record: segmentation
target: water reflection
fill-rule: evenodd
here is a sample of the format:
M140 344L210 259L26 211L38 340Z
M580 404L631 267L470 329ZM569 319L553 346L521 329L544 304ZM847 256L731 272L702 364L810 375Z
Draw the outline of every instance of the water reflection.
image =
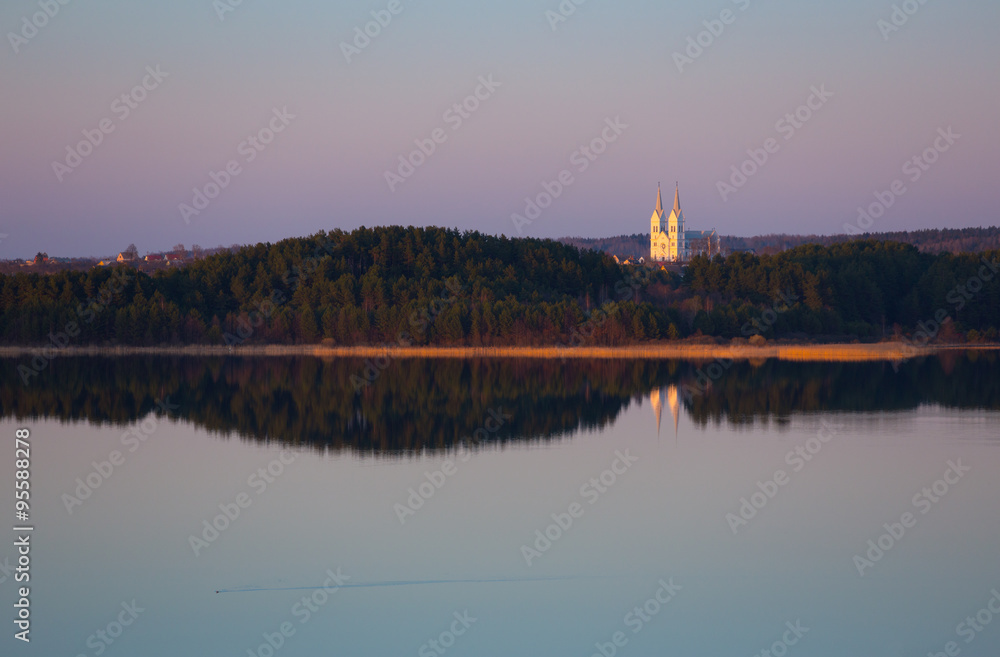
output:
M649 397L656 419L657 435L660 436L662 411L665 404L669 410L673 421L675 436L678 432L681 409L680 398L680 393L677 385L672 384L665 387L658 387L653 389L650 393Z
M221 435L377 455L395 455L450 448L461 442L496 445L559 440L610 425L633 403L652 405L658 434L666 412L676 435L682 412L698 427L725 422L734 425L785 423L793 414L816 411L873 413L911 410L923 405L1000 411L1000 380L996 353L967 352L910 361L895 368L891 363L690 362L674 361L438 360L397 360L378 370L361 360L324 360L312 358L196 358L192 357L60 358L28 386L22 385L12 361L6 361L0 373L0 416L25 420L47 418L124 426L152 413L163 415L165 399L176 406L176 417Z

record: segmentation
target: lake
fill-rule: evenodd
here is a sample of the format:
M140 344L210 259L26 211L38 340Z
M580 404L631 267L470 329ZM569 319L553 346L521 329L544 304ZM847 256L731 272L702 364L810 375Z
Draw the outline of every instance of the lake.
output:
M14 640L10 621L0 642L4 655L405 655L672 656L706 655L845 656L998 655L1000 648L1000 366L996 353L957 352L901 363L842 363L519 360L325 360L309 358L61 358L25 387L10 359L0 369L0 421L12 464L16 429L31 430L31 645ZM10 568L18 562L12 531L0 546L0 593L9 611L18 598ZM11 494L14 467L3 465L1 488ZM17 524L11 500L1 512L8 527Z

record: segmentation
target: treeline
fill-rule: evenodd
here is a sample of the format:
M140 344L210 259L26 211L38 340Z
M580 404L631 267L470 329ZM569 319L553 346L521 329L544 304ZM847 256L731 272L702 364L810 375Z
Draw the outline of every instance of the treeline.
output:
M725 258L696 257L685 270L684 285L693 296L680 304L688 310L692 328L708 335L728 336L761 333L768 335L836 336L851 335L869 339L912 334L918 344L941 338L952 340L995 340L1000 322L1000 250L979 254L924 254L911 245L889 242L857 241L824 248L816 245L802 246L770 257L742 253ZM771 301L772 306L761 314L759 308Z
M325 233L216 254L181 268L147 274L125 267L45 275L21 274L0 277L0 340L9 344L35 344L55 340L77 344L118 344L122 345L316 343L324 340L334 344L541 345L570 341L595 309L601 308L600 321L591 321L587 340L616 345L633 339L660 336L667 314L637 299L650 274L636 284L634 272L623 269L606 255L579 250L551 240L515 239L437 228L380 227Z
M866 233L862 235L841 234L831 235L801 235L773 234L748 237L722 236L722 249L735 250L751 250L759 254L773 254L805 244L815 244L827 246L851 241L860 237L864 239L899 242L913 245L922 252L935 254L946 253L958 254L963 253L974 253L1000 249L1000 226L953 229L928 229L912 231L899 231L875 233Z
M560 238L559 241L583 250L590 249L616 256L621 259L630 258L637 259L641 257L648 259L650 255L650 236L647 232L606 238L593 238L571 237Z
M1000 249L1000 227L993 226L955 229L933 229L876 233L868 233L859 236L845 233L833 235L805 235L771 234L748 237L721 236L721 244L724 252L751 251L759 255L774 254L806 244L829 246L859 239L902 242L913 245L923 252L936 254L945 253L974 253ZM583 249L592 249L621 257L649 258L649 233L641 233L605 238L584 238L574 237L560 238L561 242Z
M325 233L216 254L181 268L147 274L124 266L48 275L22 274L0 277L0 342L23 345L301 344L366 345L616 345L699 336L742 339L759 333L767 337L836 338L906 336L973 340L995 340L1000 322L1000 250L978 255L926 254L907 244L858 240L829 247L803 246L772 256L740 253L724 258L695 257L683 277L653 268L620 266L603 253L579 250L552 240L515 239L437 228L385 227Z

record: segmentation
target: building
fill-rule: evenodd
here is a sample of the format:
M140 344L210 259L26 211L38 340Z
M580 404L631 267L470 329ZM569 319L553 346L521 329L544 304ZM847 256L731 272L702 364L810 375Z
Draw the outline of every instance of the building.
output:
M689 257L693 257L697 255L704 254L709 256L721 254L721 238L715 229L703 231L695 231L687 230L685 236Z
M674 206L668 216L663 208L661 191L658 184L656 207L651 218L650 260L654 262L663 261L677 262L688 259L685 236L684 217L679 200L679 187L675 188Z
M684 262L699 254L713 255L722 251L719 237L715 230L707 231L686 231L685 218L679 202L679 186L675 188L675 197L672 209L668 216L663 206L661 191L658 184L656 208L651 218L650 262Z

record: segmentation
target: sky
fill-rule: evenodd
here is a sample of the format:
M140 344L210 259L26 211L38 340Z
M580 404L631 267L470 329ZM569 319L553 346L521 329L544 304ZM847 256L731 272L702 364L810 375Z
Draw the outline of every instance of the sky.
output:
M2 106L0 137L0 258L112 255L134 242L142 255L179 244L209 246L276 241L326 230L382 225L432 225L523 237L604 236L648 232L658 182L670 193L678 182L688 229L717 229L721 234L808 233L822 234L996 225L1000 188L992 179L1000 146L999 4L987 0L795 2L791 0L716 0L694 3L645 0L365 1L179 0L143 3L115 0L5 0L0 7Z

